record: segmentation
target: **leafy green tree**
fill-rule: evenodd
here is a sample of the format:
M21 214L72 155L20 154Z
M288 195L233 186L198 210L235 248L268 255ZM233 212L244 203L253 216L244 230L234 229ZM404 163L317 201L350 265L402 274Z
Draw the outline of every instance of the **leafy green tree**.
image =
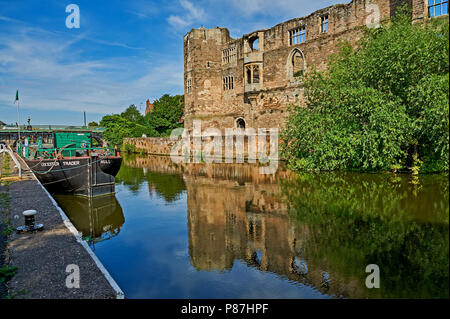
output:
M152 127L158 134L160 136L168 136L173 129L184 126L179 122L183 114L184 102L184 95L178 95L172 96L165 94L160 98L153 103L154 107L154 111L149 113L145 116L145 120L148 126Z
M134 104L130 105L125 111L120 114L107 115L102 118L100 125L105 128L104 134L104 138L109 142L110 146L117 145L122 145L123 138L128 137L140 137L144 134L149 137L168 136L173 129L182 126L179 121L183 114L184 100L184 95L171 96L166 94L154 102L154 111L150 113L145 117L142 115Z
M99 125L97 122L93 121L89 123L88 126L89 127L98 127Z
M123 138L129 136L133 135L133 129L135 128L135 124L124 118L118 114L112 115L107 115L102 118L100 125L105 128L104 134L103 135L105 139L109 142L110 146L117 145L121 145Z
M347 43L342 43L340 52L331 58L327 69L321 72L313 71L306 77L305 88L307 99L307 108L291 106L286 128L283 133L283 155L293 168L326 170L347 169L374 170L387 170L393 167L407 168L415 164L413 158L419 158L423 164L422 171L449 171L449 31L448 18L428 21L423 24L412 23L408 14L401 12L392 22L377 29L367 29L356 49Z
M132 104L123 112L121 114L122 117L129 121L138 123L142 124L144 119L143 115L142 115L134 104Z

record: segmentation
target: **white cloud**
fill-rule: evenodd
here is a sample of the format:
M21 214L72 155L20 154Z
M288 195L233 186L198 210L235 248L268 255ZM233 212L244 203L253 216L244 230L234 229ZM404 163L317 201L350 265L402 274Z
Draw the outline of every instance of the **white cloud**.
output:
M199 7L195 7L190 1L186 0L180 0L179 2L184 11L181 15L170 15L167 20L170 25L178 30L183 29L195 23L203 22L207 20L205 10Z

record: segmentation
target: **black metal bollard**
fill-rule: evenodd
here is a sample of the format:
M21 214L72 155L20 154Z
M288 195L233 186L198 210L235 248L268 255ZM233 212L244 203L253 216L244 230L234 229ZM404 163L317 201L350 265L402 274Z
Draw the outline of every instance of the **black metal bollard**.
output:
M23 212L23 213L25 220L25 224L26 225L17 227L16 230L19 233L29 232L38 231L43 229L43 224L36 224L35 221L35 216L38 212L35 210L27 210Z

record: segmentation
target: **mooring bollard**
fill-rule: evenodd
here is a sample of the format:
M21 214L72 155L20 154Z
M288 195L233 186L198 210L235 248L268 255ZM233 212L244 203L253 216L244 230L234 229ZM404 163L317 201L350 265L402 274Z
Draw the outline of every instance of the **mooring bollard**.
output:
M29 232L38 231L43 229L43 224L36 224L35 221L35 216L38 212L35 210L27 210L23 212L23 215L25 219L25 224L26 225L17 227L16 230L19 233Z

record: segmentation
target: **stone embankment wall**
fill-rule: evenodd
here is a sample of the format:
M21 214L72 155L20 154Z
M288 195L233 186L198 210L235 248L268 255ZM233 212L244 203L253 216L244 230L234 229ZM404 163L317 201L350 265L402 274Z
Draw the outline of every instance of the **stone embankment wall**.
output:
M125 149L127 145L134 147L136 152L144 152L148 154L165 155L170 155L171 149L179 139L171 139L168 137L151 137L149 138L124 138L123 143Z
M190 155L193 156L199 152L202 156L207 154L216 158L237 158L242 155L244 159L261 159L265 155L271 159L278 159L278 155L279 145L278 136L270 136L269 133L260 135L256 134L250 136L244 135L241 140L244 143L237 145L236 142L239 139L234 135L232 153L227 153L226 148L226 136L210 136L194 137L190 138ZM171 154L172 150L177 143L181 142L181 138L177 138L172 139L168 137L147 137L145 138L124 138L123 143L122 151L129 151L154 155L175 155ZM178 147L178 152L176 155L182 156L183 155L181 147ZM215 142L222 146L214 148ZM260 142L263 146L260 148L259 144Z

